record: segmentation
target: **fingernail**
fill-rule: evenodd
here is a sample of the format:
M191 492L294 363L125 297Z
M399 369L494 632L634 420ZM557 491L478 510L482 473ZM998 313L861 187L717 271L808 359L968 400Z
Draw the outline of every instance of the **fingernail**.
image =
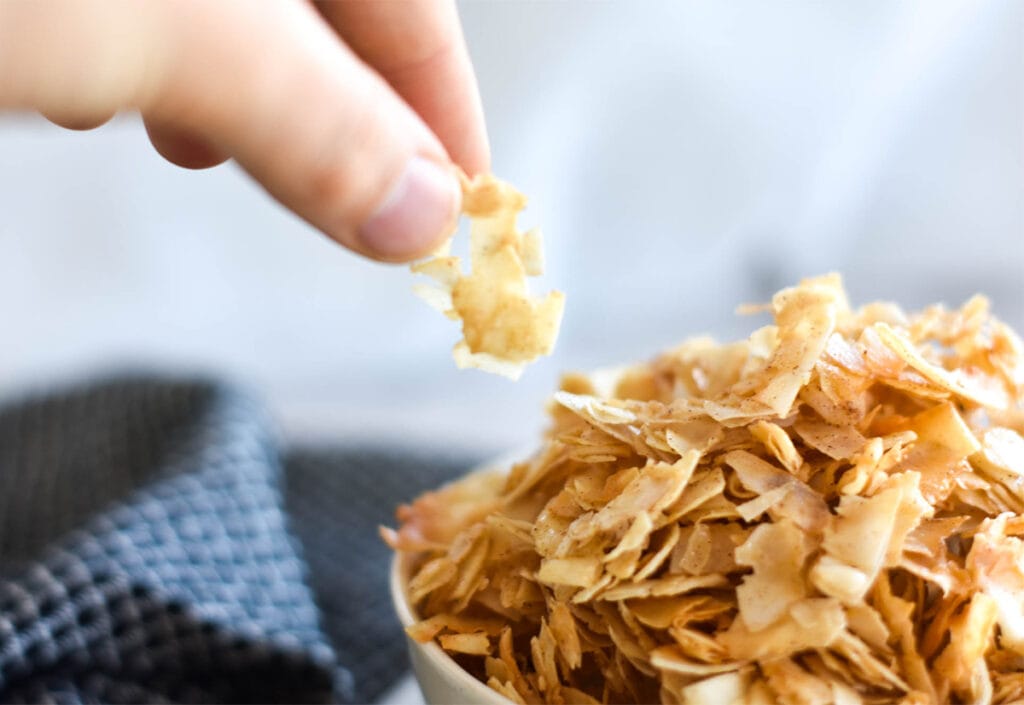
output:
M384 259L405 259L427 253L452 227L460 206L461 191L453 173L432 161L419 157L413 157L377 210L361 227L359 235L365 247L372 253Z

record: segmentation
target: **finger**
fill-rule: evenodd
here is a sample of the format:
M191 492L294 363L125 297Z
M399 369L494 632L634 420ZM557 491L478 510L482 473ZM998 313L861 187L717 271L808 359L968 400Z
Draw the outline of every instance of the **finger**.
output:
M185 168L194 169L206 169L220 164L228 159L227 155L197 136L182 131L173 125L160 122L150 118L144 120L147 133L152 144L159 154L172 163Z
M73 115L62 112L57 112L50 114L43 112L43 116L51 122L61 127L72 130L81 131L91 130L99 127L110 121L115 116L113 112L105 114L94 113L87 115Z
M194 2L166 3L168 17L163 29L173 38L167 74L143 110L150 120L173 124L186 133L196 134L225 153L232 155L281 202L346 246L376 259L402 261L427 253L449 230L458 210L459 190L444 148L417 115L374 73L343 45L312 7L292 2L263 2L256 13L247 2L223 0L216 3Z
M119 110L129 106L146 90L147 80L161 47L154 25L151 3L124 3L100 0L36 0L32 2L14 0L0 3L0 106L35 109L57 124L74 129L86 129L103 124Z
M339 2L318 2L320 11L349 46L379 73L417 112L439 137L454 161L471 174L490 169L490 154L478 88L453 0L412 0L402 1L355 0Z

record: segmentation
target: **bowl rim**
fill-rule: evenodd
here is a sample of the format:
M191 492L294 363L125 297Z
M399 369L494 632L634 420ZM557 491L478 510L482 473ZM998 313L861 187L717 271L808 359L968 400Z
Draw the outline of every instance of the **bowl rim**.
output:
M406 634L406 639L411 648L418 649L430 664L455 680L460 687L464 687L470 694L488 705L503 705L511 701L479 680L461 666L442 649L436 641L418 642ZM389 582L393 606L404 630L420 620L409 601L407 589L408 579L408 561L410 556L397 552L392 557ZM418 683L420 674L415 674Z

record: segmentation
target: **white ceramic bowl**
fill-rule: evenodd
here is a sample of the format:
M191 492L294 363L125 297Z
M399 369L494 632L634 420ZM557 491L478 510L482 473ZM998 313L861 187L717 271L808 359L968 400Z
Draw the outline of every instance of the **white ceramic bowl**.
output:
M427 705L512 705L510 701L475 678L444 652L436 642L419 643L407 636L408 649L415 675ZM408 574L408 562L402 555L396 554L392 562L390 578L390 587L394 606L403 628L413 624L417 618L407 596Z

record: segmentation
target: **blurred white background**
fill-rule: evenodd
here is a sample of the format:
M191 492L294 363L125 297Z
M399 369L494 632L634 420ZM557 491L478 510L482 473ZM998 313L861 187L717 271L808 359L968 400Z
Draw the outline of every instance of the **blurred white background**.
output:
M518 384L454 367L449 354L458 330L412 296L408 270L367 263L330 243L274 203L235 166L189 173L163 162L149 146L139 120L127 116L91 133L70 133L28 116L0 116L0 393L125 368L219 373L257 389L294 437L383 440L495 450L527 444L544 424L541 408L560 371L644 358L691 334L709 331L723 338L742 336L756 324L732 315L736 303L764 300L778 287L833 268L844 273L854 302L887 297L914 306L938 300L956 305L978 290L989 295L1002 318L1024 330L1024 2L933 1L916 3L473 2L461 5L467 38L477 69L492 139L495 171L531 196L523 225L541 224L547 237L549 275L536 288L560 287L569 297L557 354L530 368Z

